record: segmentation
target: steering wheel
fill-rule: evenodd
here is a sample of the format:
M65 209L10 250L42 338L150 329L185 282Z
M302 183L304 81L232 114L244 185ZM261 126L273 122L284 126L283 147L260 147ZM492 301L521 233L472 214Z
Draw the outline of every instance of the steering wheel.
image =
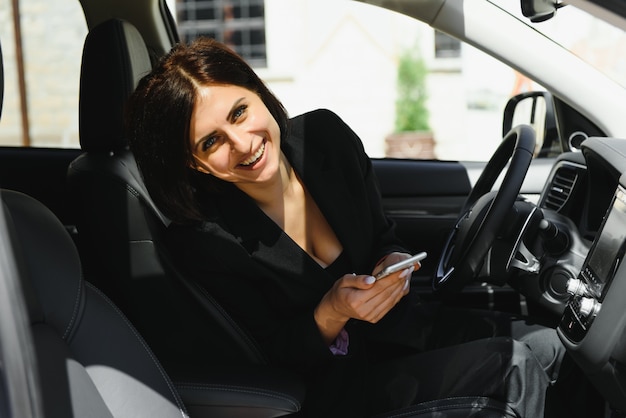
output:
M483 261L501 228L506 215L510 213L519 193L533 156L536 141L534 129L527 125L518 125L509 131L489 161L466 200L454 227L447 240L437 266L433 281L433 290L438 291L458 291L477 276L482 266ZM510 164L498 191L491 191L494 184L510 160Z

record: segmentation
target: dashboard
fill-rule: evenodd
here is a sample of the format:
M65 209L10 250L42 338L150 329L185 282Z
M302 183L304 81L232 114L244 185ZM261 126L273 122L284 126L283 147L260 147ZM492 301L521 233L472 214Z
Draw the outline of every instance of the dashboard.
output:
M568 235L583 243L573 251L583 253L583 262L576 275L570 275L564 286L564 307L557 331L570 354L611 405L622 412L626 411L626 266L623 262L626 250L626 140L609 138L589 138L582 145L581 152L565 154L555 165L538 206L545 212L552 213L553 218L563 217L570 221Z

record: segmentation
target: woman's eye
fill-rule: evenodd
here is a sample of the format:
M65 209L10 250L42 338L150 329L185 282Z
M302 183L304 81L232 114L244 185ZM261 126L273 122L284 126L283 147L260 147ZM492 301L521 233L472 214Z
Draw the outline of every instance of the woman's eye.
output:
M202 151L206 151L214 145L217 140L216 137L210 137L208 138L202 142Z
M242 116L243 116L247 108L247 106L245 105L243 105L239 107L233 112L233 121L239 120L238 119Z

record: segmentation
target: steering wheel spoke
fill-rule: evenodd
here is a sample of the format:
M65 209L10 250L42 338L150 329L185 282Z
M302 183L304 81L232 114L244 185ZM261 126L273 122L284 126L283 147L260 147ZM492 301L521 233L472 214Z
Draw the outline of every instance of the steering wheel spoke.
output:
M514 205L531 162L535 147L535 132L529 125L518 125L507 134L487 164L468 197L453 230L450 234L440 258L433 279L433 288L437 291L458 291L477 276L485 258L503 224L504 219ZM494 184L508 164L508 168L498 191L492 191Z

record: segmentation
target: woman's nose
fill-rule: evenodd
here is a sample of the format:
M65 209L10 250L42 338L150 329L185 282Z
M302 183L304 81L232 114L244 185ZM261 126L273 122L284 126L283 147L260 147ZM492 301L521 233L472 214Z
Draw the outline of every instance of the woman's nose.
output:
M231 151L241 152L244 153L250 151L250 141L246 139L246 135L243 131L236 129L232 129L227 133L231 147Z

